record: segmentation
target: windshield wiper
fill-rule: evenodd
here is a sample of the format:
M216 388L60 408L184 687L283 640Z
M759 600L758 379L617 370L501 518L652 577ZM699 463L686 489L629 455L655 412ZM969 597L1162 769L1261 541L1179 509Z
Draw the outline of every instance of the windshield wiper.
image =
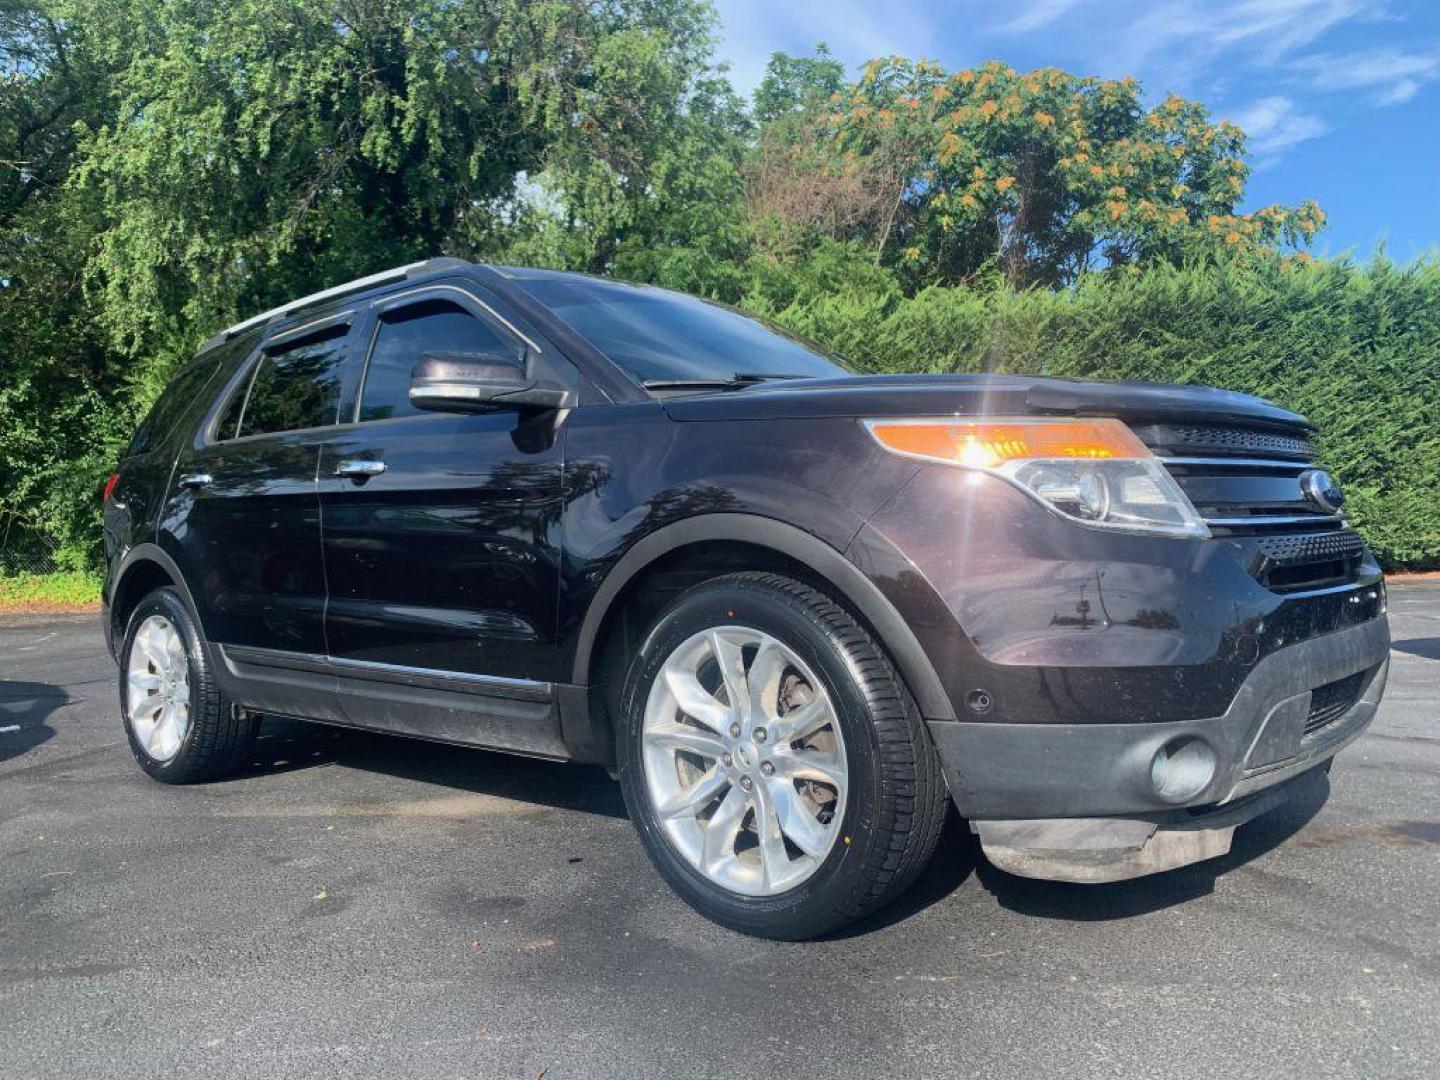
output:
M738 372L728 378L665 379L646 380L641 384L648 390L709 389L734 390L774 380L802 379L810 376L790 373L760 373Z

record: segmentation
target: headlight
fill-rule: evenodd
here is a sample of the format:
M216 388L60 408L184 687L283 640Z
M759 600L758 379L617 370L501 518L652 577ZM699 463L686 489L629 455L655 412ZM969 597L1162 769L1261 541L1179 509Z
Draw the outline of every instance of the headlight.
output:
M1091 527L1189 537L1208 537L1209 531L1173 478L1125 424L1113 419L1022 418L865 420L865 426L880 445L893 453L986 472L1012 483L1062 517Z

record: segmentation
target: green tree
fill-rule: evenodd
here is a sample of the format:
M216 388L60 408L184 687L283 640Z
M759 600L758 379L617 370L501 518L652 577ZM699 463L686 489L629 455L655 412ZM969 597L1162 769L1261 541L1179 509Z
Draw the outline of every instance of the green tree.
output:
M809 57L795 57L782 52L775 52L768 61L765 75L753 95L753 115L757 124L766 127L780 124L788 118L822 108L845 89L845 66L831 54L824 42L817 44L814 55Z
M27 522L95 550L97 489L122 439L179 361L218 326L290 296L436 252L485 257L516 251L554 221L567 224L559 262L611 270L631 251L683 253L702 224L711 264L734 266L737 253L714 241L739 204L743 109L707 65L714 13L701 0L35 0L0 2L0 393L0 515L23 506ZM526 213L522 193L548 191L545 214Z
M1147 110L1135 80L1098 80L1047 68L1023 74L999 62L950 74L935 63L896 58L871 61L858 81L810 111L811 143L821 152L793 153L790 173L769 177L769 189L797 190L809 182L832 188L837 177L856 177L858 211L832 234L871 245L878 260L898 265L914 288L928 283L967 280L993 267L1013 286L1066 284L1093 267L1176 260L1217 249L1243 251L1308 242L1324 221L1314 203L1237 213L1248 171L1244 161L1244 134L1231 123L1212 123L1201 105L1172 96Z

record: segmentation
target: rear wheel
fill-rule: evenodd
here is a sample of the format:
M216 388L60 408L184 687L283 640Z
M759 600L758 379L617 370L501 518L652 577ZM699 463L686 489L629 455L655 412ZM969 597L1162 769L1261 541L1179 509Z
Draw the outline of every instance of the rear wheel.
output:
M804 584L777 575L753 573L716 578L685 593L647 633L627 679L619 753L622 784L631 816L659 870L692 906L723 925L761 936L795 939L818 936L897 898L923 869L935 848L944 816L944 789L934 751L913 700L884 654L858 623L828 596Z
M137 762L152 777L163 782L177 784L216 779L235 770L251 752L258 723L253 717L236 715L212 679L198 633L178 593L163 587L143 597L131 615L120 655L120 697L127 738Z

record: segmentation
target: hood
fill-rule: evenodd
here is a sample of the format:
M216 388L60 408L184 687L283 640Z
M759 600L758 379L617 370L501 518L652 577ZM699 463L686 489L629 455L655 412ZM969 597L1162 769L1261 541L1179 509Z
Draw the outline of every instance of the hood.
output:
M1302 416L1250 395L1206 387L1131 381L1108 382L1007 375L877 375L777 381L744 389L677 396L664 400L665 411L677 421L733 421L737 420L965 415L1058 415L1101 416L1161 422L1180 421L1245 424L1304 431L1314 430Z

